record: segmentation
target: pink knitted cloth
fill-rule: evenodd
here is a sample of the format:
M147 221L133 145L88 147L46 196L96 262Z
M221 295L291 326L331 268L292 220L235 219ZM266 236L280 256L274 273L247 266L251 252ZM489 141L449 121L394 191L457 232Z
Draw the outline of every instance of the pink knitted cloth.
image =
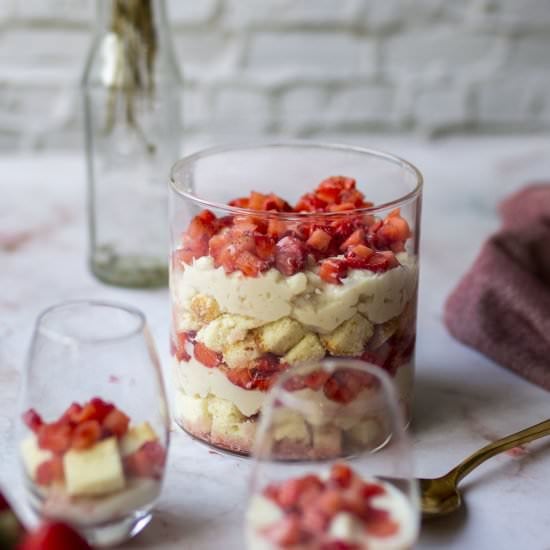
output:
M503 222L502 228L485 243L474 264L449 297L445 306L445 322L452 335L465 344L474 348L534 383L550 391L550 184L536 184L527 187L511 196L500 204L500 211Z

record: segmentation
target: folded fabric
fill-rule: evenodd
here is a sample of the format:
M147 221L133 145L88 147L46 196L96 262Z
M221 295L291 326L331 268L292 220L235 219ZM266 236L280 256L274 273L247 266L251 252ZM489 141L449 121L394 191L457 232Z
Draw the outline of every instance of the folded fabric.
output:
M538 184L529 186L503 201L499 209L503 222L502 228L486 242L470 270L463 278L447 300L445 307L445 322L450 332L456 339L488 356L497 362L536 384L550 391L550 184Z

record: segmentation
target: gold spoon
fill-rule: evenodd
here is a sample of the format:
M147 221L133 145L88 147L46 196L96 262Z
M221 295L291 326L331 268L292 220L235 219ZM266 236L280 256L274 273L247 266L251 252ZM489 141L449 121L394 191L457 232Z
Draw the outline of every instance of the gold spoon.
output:
M468 457L444 476L434 479L419 479L420 486L422 515L424 519L435 517L448 514L460 508L462 501L457 485L469 473L488 459L500 453L515 447L535 440L550 434L550 418L540 423L498 440L485 446Z

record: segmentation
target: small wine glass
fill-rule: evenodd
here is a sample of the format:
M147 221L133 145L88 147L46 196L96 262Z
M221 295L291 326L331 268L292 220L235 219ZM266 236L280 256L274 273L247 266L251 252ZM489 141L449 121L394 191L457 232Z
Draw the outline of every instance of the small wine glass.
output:
M65 521L81 532L94 547L116 544L140 532L151 519L152 509L161 491L169 442L169 416L159 360L143 314L132 307L98 301L73 301L54 306L42 313L37 321L27 361L22 391L17 435L19 454L30 507L41 518Z
M391 380L381 368L361 361L335 358L289 369L272 389L262 413L253 452L255 462L252 473L245 528L249 550L273 550L281 548L358 550L363 549L403 550L412 548L418 536L419 524L418 486L413 476L412 453L403 418Z

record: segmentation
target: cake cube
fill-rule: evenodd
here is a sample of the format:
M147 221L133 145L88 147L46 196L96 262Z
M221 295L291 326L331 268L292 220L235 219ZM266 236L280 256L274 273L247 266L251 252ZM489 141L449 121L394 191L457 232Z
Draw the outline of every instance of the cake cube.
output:
M86 450L70 450L63 457L64 474L68 494L72 496L95 496L107 494L122 489L125 485L125 481L121 459L116 438L112 437L98 443Z
M341 324L333 331L326 335L322 335L321 338L323 343L331 355L340 356L357 356L361 354L366 344L373 334L373 326L368 319L359 314L355 314L354 316Z
M35 478L38 467L44 462L51 459L53 456L52 451L41 449L38 445L37 437L33 434L23 440L20 445L21 455L25 469L29 477L34 480Z
M223 351L223 359L229 368L236 368L247 367L256 359L261 356L262 353L253 334L248 334L246 338L239 342L226 346Z
M313 446L317 456L324 457L335 457L341 455L342 443L342 431L334 426L326 425L326 426L313 427Z
M356 424L353 427L346 431L346 436L354 443L370 448L375 448L380 444L381 432L378 422L373 418L367 418Z
M144 422L138 425L130 427L125 435L121 439L119 443L121 455L126 456L131 454L138 450L144 443L157 440L157 435L151 426L148 422Z
M317 335L313 333L307 333L300 341L300 342L291 348L283 358L282 361L291 365L295 365L310 361L313 361L321 359L325 356L325 349L321 343Z
M238 315L223 314L211 322L200 330L197 335L197 340L203 343L212 350L218 352L223 352L224 347L242 340L246 337L248 330L255 328L262 323L252 318Z
M197 321L201 325L206 325L215 319L220 316L221 312L218 304L214 297L202 294L197 294L190 300L190 310Z
M273 436L276 441L287 439L309 445L311 438L307 425L303 417L299 414L297 412L286 409L280 409L275 411L273 421L274 425Z
M398 316L383 323L375 326L374 333L372 337L369 341L369 349L375 350L382 346L385 342L395 334L399 327L400 319Z
M238 408L229 400L211 396L208 402L208 410L212 417L211 437L214 441L219 440L244 441L247 445L251 445L253 441L255 433L256 423L250 420L240 412Z
M178 390L175 401L176 415L200 431L206 433L210 433L212 422L212 418L208 408L208 403L209 399L206 397L194 396L190 396Z
M267 324L257 329L256 333L260 347L265 352L269 352L278 355L284 355L304 337L305 331L301 324L297 321L289 317L282 318Z

